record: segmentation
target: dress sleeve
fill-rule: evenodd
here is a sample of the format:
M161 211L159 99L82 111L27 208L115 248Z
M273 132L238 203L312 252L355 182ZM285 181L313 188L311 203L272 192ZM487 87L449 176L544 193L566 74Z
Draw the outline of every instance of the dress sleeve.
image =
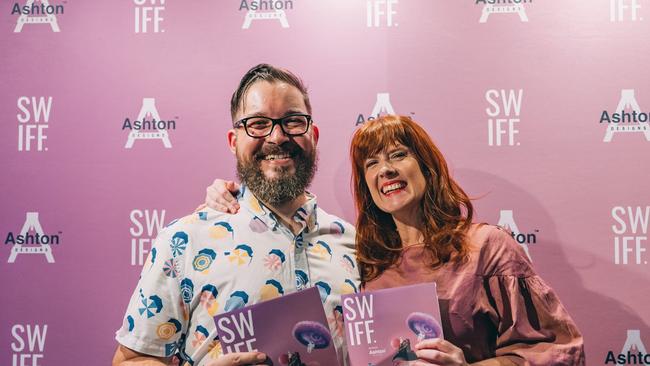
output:
M495 326L497 333L495 354L502 364L529 365L585 365L583 339L575 324L555 293L533 270L531 263L522 248L503 230L493 230L484 249L488 254L483 262L484 273L483 284L485 309ZM485 365L492 364L486 361Z
M182 255L187 243L187 233L168 227L160 232L144 265L137 285L131 297L124 319L122 327L116 332L116 340L121 344L138 352L159 357L168 357L173 355L182 347L187 329L187 309L181 289L181 281L178 277L182 272Z

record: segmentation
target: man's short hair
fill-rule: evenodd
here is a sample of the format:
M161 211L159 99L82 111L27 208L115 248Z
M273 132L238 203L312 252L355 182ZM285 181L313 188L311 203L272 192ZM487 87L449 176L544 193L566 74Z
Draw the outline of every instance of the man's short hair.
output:
M307 90L301 79L288 70L280 68L267 64L260 64L250 69L242 78L237 89L233 94L231 100L231 117L234 122L238 111L242 105L243 101L248 90L255 82L264 80L270 82L284 82L297 88L302 93L308 114L311 114L311 107Z

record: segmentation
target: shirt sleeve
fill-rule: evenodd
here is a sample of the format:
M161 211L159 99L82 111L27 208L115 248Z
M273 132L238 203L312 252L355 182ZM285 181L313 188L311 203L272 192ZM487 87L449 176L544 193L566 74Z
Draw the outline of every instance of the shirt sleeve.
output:
M122 326L116 333L116 340L121 344L138 352L159 357L168 357L173 355L182 348L187 330L188 316L187 305L184 300L180 275L182 274L183 254L188 242L187 234L170 226L160 232L144 265L137 285L129 302Z
M533 270L531 263L522 248L503 230L494 230L489 239L491 256L485 263L486 274L483 281L485 304L488 314L496 326L497 334L495 353L501 364L528 365L585 365L583 339L575 324L555 293Z

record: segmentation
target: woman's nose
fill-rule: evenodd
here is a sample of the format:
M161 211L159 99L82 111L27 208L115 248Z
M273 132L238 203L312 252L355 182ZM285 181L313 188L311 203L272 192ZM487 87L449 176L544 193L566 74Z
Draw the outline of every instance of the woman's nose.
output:
M393 177L397 175L397 172L390 162L383 162L380 168L379 172L379 176L383 178L389 178Z

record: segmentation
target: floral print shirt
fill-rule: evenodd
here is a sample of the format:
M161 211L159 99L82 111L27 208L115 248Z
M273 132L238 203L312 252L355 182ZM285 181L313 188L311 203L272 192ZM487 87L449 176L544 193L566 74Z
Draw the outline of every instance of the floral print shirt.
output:
M262 204L246 187L242 186L238 199L241 208L237 214L232 215L207 208L175 221L162 230L157 237L128 306L122 327L116 332L116 339L120 344L139 352L160 357L178 356L183 364L204 365L222 354L213 318L217 314L267 300L313 286L319 290L341 365L347 357L342 322L341 295L358 291L359 277L354 251L355 230L351 225L317 207L316 197L310 194L307 202L295 212L293 219L302 229L296 236L276 218L275 214Z

